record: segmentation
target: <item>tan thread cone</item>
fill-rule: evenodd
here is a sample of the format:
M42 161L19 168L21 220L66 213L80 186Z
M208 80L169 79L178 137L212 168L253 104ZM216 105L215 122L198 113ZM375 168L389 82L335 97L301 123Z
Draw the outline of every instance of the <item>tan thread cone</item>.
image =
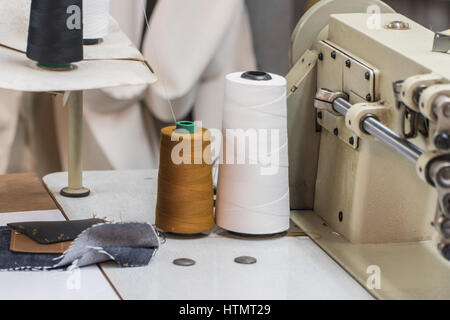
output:
M194 234L211 230L215 224L214 220L212 172L210 142L210 132L206 129L197 127L195 134L185 134L174 132L176 127L172 126L161 129L161 140L160 161L158 181L158 192L156 210L156 226L164 231L182 234ZM175 164L171 157L173 149L175 154L190 160L190 163ZM180 147L182 142L186 150L191 150L191 154L185 153ZM180 141L172 141L172 135Z

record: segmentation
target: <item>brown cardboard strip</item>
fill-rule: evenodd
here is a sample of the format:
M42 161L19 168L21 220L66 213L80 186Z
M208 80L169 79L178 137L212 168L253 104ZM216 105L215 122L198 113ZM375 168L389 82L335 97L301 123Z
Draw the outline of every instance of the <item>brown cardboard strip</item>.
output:
M69 248L73 241L69 241L51 244L48 245L40 244L27 236L18 232L14 230L11 230L11 236L10 249L12 252L25 253L55 253L55 254L59 253L63 253Z

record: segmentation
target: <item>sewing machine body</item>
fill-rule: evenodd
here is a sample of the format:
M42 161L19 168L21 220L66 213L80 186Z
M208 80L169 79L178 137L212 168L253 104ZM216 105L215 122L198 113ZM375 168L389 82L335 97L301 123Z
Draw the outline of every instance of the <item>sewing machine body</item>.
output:
M433 230L429 223L434 215L437 197L434 189L418 178L414 164L410 163L400 155L372 138L360 138L346 126L344 117L322 111L323 117L317 121L322 128L314 207L316 212L321 216L338 232L354 243L384 243L430 240ZM381 101L385 108L382 122L395 132L399 114L396 109L392 83L401 79L406 79L414 75L445 72L445 66L439 69L428 62L441 59L441 65L445 65L443 54L435 54L435 59L415 57L417 50L430 51L434 33L408 19L412 30L367 29L367 14L353 14L331 17L329 39L318 42L315 47L317 51L323 52L323 60L318 62L318 88L327 88L348 93L350 104L367 103L366 96L371 95L370 102ZM386 14L381 17L381 26L396 20L406 20L406 18L395 14ZM426 150L427 139L421 133L412 142ZM370 72L370 80L365 79L365 72ZM331 58L332 51L336 51L336 59ZM347 60L351 61L350 68L345 65ZM337 136L333 133L338 127ZM381 110L383 107L373 106Z
M321 30L310 50L299 52L295 43L302 35L294 34L291 56L295 62L288 76L288 94L291 202L291 208L297 210L293 214L293 220L376 297L383 298L450 298L450 264L436 250L437 233L431 223L436 213L437 195L435 188L421 178L421 167L412 163L362 130L358 121L363 113L374 115L387 127L398 133L401 114L398 109L392 83L400 80L413 79L431 84L439 83L440 94L449 92L450 68L450 55L431 51L435 33L403 16L393 13L379 14L371 24L372 15L363 13L330 15L328 25ZM314 109L313 104L315 92L321 88L347 93L349 102L354 106L345 117L329 111ZM437 124L425 116L420 120L421 130L409 141L425 151L434 149L432 137ZM375 265L381 271L381 288L370 288L367 281ZM406 22L410 27L406 30L390 29L386 26L393 21ZM406 87L407 94L403 101L412 100ZM296 124L301 121L301 130Z

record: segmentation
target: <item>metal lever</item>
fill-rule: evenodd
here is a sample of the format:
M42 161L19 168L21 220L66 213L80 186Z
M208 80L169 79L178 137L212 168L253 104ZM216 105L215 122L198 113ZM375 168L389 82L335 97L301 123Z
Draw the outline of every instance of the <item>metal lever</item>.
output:
M433 48L432 51L436 52L447 53L450 49L450 35L443 33L436 33L435 36L433 44Z
M363 118L360 124L362 131L375 137L383 143L402 155L412 162L415 163L423 153L423 151L415 145L404 139L378 121L375 115L369 114ZM349 102L344 99L341 94L333 92L327 89L320 89L316 95L315 108L331 110L345 117L346 113L352 106Z

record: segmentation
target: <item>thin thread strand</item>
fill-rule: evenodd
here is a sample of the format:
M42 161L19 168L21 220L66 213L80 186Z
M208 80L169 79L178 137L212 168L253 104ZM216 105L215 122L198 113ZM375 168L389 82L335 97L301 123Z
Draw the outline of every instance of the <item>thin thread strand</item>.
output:
M175 124L177 123L177 119L176 118L171 100L170 101L169 96L166 84L164 77L160 77L159 68L159 61L158 54L157 50L153 50L153 51L155 55L155 69L158 74L158 78L162 81L163 88L165 93L165 98L169 105L172 116ZM147 34L149 34L150 30L149 18L147 16L146 9L145 0L141 2L143 6L142 7L144 15L145 22L147 27Z

